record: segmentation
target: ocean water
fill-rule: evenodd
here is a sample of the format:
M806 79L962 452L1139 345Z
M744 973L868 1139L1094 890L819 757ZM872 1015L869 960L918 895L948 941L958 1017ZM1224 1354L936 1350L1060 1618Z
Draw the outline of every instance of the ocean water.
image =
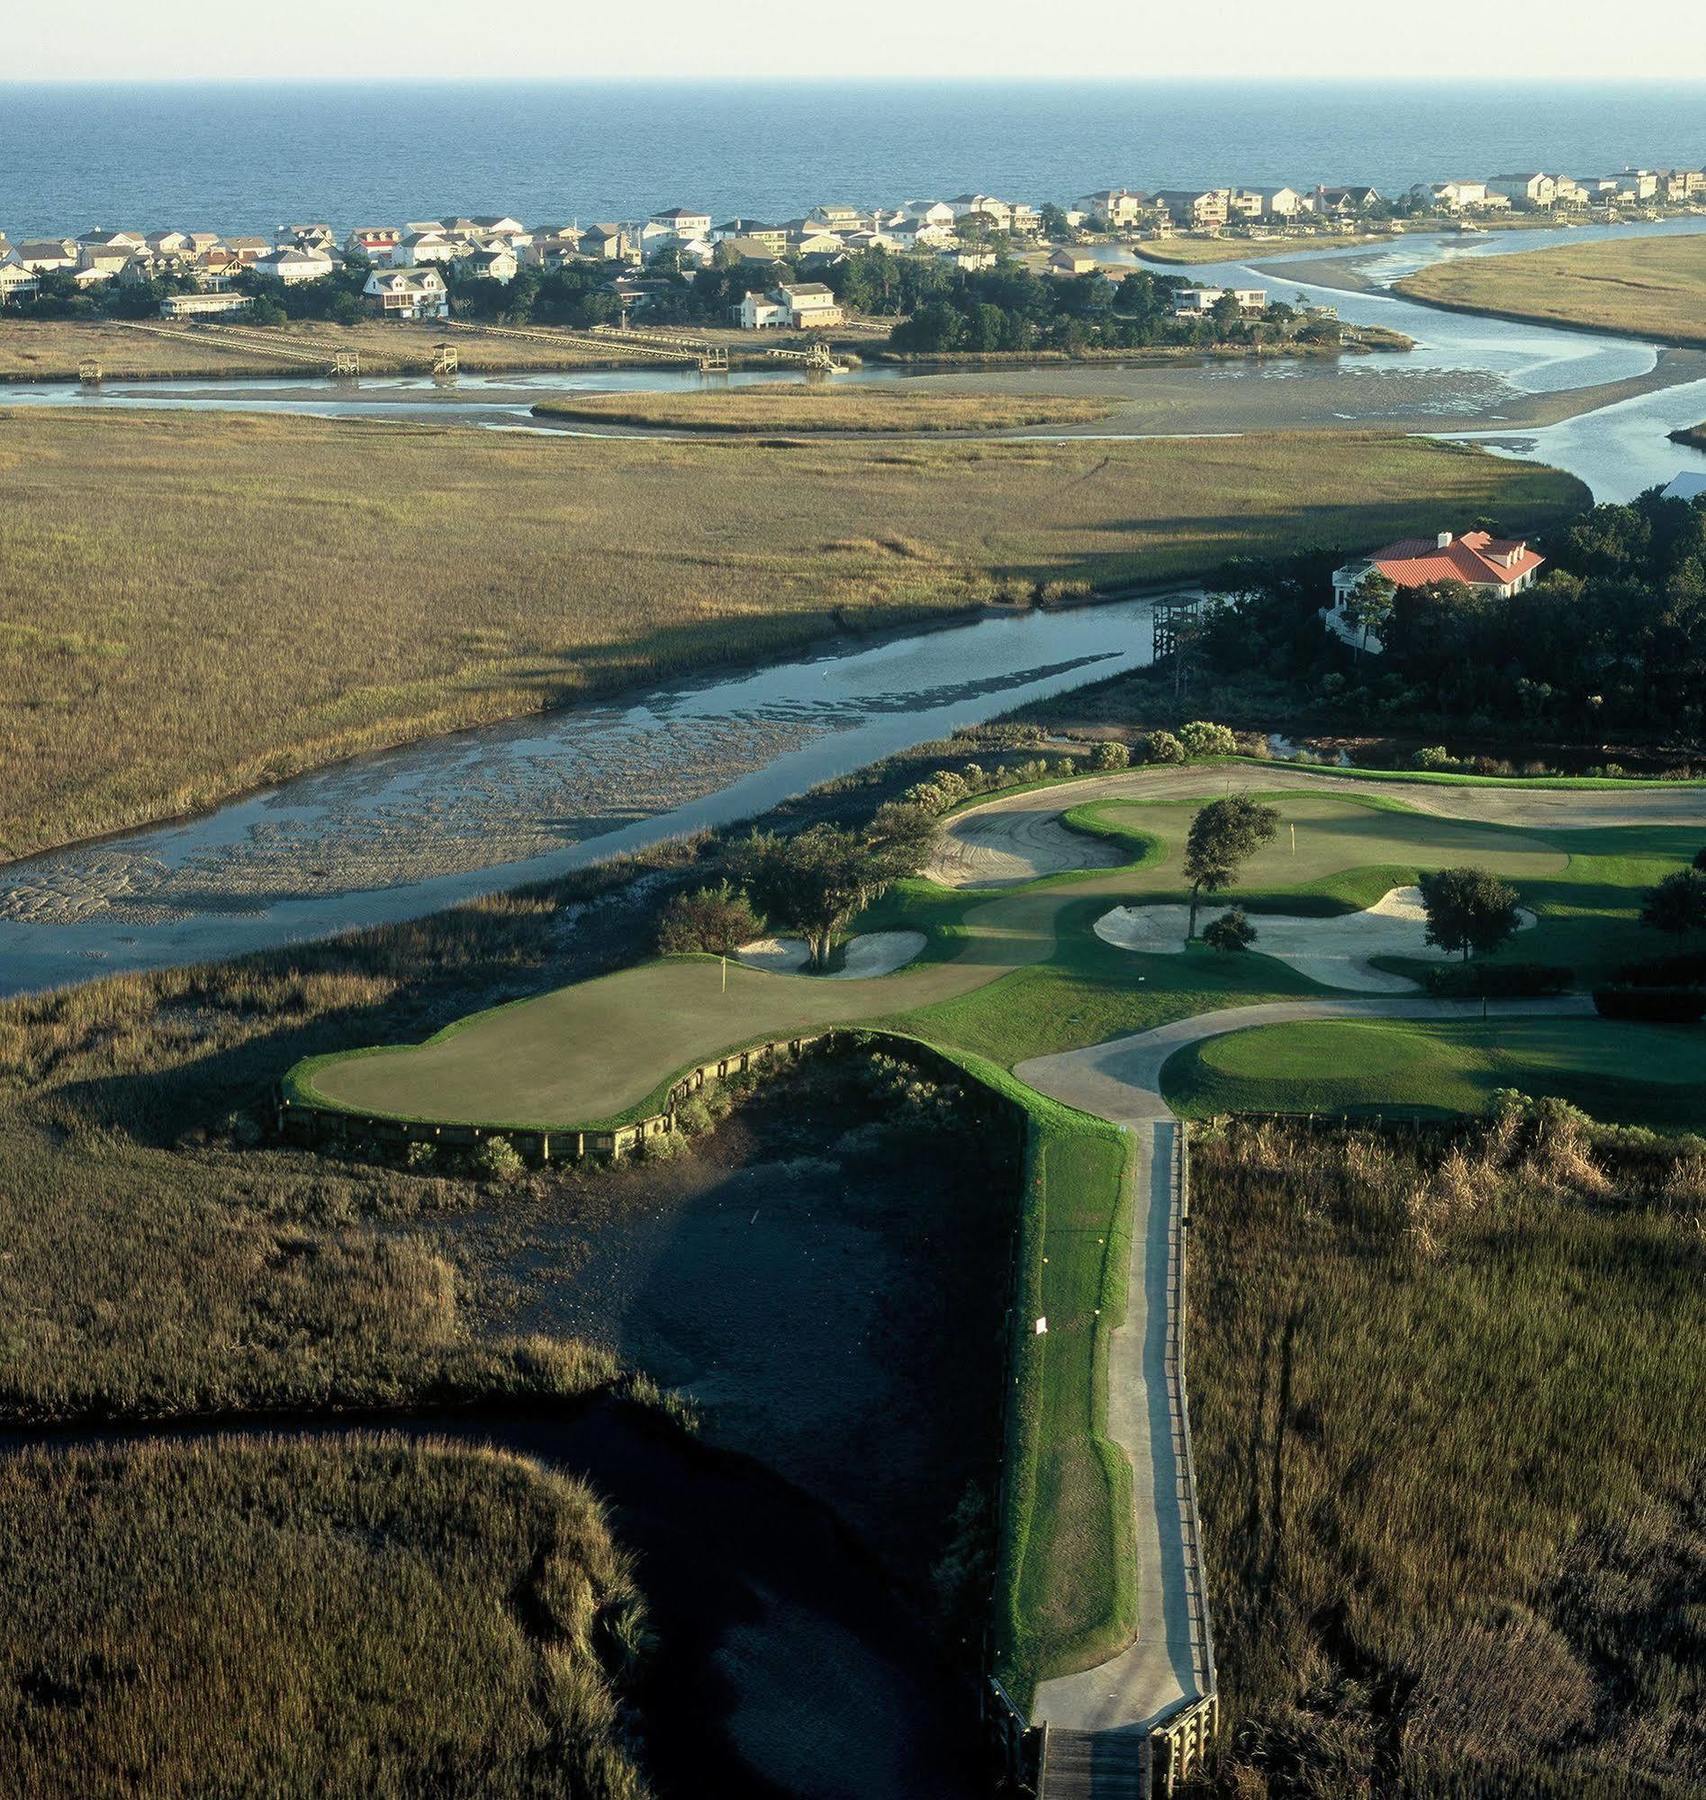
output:
M1389 192L1415 181L1549 167L1584 176L1629 166L1697 166L1706 154L1706 84L1604 86L1483 84L1454 77L1446 84L821 83L445 84L410 82L83 85L0 82L0 228L13 237L91 228L269 230L285 220L325 219L339 228L458 212L509 212L531 224L636 217L677 203L777 220L829 200L862 205L979 190L1040 203L1107 186L1369 182Z

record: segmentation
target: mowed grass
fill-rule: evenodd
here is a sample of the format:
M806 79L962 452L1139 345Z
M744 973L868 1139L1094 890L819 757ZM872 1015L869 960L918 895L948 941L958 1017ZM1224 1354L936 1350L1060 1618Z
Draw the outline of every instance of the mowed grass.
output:
M1084 423L1105 417L1112 408L1104 402L1063 397L938 393L901 382L876 388L802 383L783 387L746 387L664 394L579 395L537 402L532 409L536 417L684 431L736 433L789 432L910 433L1004 430L1036 425Z
M1207 571L1230 556L1309 544L1356 544L1421 530L1438 517L1492 512L1532 532L1585 498L1570 477L1419 439L1312 433L1225 441L975 445L960 443L755 445L519 437L455 427L189 414L123 415L23 410L7 416L0 458L0 688L11 701L0 724L0 857L191 808L364 749L540 709L665 673L775 655L839 626L894 625L978 609L1012 579L1086 578L1104 587Z
M1131 953L1095 936L1094 921L1112 906L1184 899L1177 866L1197 800L1094 802L1071 812L1079 827L1111 838L1140 859L1117 869L1047 879L989 900L915 884L885 902L870 927L923 929L930 946L918 963L877 981L827 982L690 958L663 958L458 1022L426 1042L306 1061L289 1078L293 1097L375 1116L502 1127L567 1129L626 1121L659 1109L666 1086L684 1069L750 1043L856 1022L888 1024L1009 1068L1030 1057L1097 1042L1219 1007L1329 992L1276 957L1227 956L1197 947L1175 954ZM1500 954L1505 958L1569 963L1587 984L1618 963L1661 947L1637 924L1641 890L1693 854L1697 838L1685 828L1635 827L1544 833L1416 813L1382 796L1277 789L1265 796L1282 814L1279 836L1251 859L1236 898L1251 909L1330 916L1366 906L1429 869L1473 862L1511 878L1541 921ZM1202 771L1202 797L1215 793L1213 770Z
M56 1448L0 1456L0 1601L9 1625L0 1642L0 1764L14 1800L102 1800L136 1794L431 1794L519 1800L571 1793L593 1800L641 1800L648 1790L630 1756L615 1675L642 1616L630 1572L589 1489L508 1454L380 1437L317 1442L222 1439L106 1449Z
M1009 1440L996 1588L996 1664L1001 1677L1015 1695L1027 1695L1038 1680L1092 1666L1124 1647L1136 1625L1138 1601L1131 1527L1134 1501L1130 1463L1107 1436L1107 1353L1111 1333L1123 1322L1130 1242L1131 1162L1129 1142L1111 1126L1030 1095L1031 1124L1018 1255L1021 1286L1013 1339L1018 1381L1009 1414ZM1036 1319L1048 1320L1041 1337L1031 1328Z
M1683 345L1706 345L1706 233L1645 239L1629 239L1494 256L1449 258L1397 282L1396 290L1408 296L1459 309L1597 328Z
M1706 1654L1698 1626L1706 1461L1706 1254L1698 1227L1706 1180L1698 1139L1675 1152L1595 1146L1577 1122L1555 1118L1448 1135L1253 1122L1194 1137L1189 1349L1194 1444L1224 1711L1217 1791L1242 1794L1641 1795L1677 1800L1706 1788Z
M1500 1088L1560 1097L1599 1117L1657 1128L1698 1130L1706 1125L1706 1031L1698 1027L1567 1017L1448 1021L1325 1020L1266 1026L1205 1041L1175 1054L1163 1071L1162 1092L1175 1112L1195 1118L1238 1112L1314 1112L1355 1115L1442 1117L1485 1112Z

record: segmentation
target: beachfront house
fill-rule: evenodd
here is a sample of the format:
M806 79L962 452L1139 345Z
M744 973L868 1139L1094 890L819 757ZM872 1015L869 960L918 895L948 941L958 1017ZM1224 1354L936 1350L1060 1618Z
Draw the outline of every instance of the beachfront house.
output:
M1485 184L1488 195L1504 198L1518 210L1548 210L1556 203L1558 185L1555 178L1541 172L1525 172L1491 177Z
M25 300L39 292L40 284L39 276L14 255L9 254L0 264L0 306Z
M712 228L708 235L713 246L725 243L761 246L772 258L781 256L786 247L787 234L783 228L759 220L736 216ZM738 250L738 254L746 255L746 250Z
M448 295L443 275L437 266L374 269L363 288L363 296L382 317L408 320L445 318L448 314Z
M650 216L647 224L656 228L664 240L671 243L679 243L708 238L712 227L711 214L693 209L674 207Z
M365 227L352 230L345 239L345 249L347 253L364 255L371 263L391 263L393 252L402 239L403 233L398 227Z
M280 247L257 259L253 265L254 272L259 276L275 279L287 286L319 280L331 275L334 268L333 261L322 249L293 246Z
M868 223L866 218L857 208L840 204L828 204L815 207L807 214L803 223L814 230L843 234L862 228Z
M951 205L942 201L913 200L906 203L902 210L907 218L914 220L920 225L944 228L951 231L956 216Z
M1351 619L1350 610L1356 590L1371 573L1381 574L1399 590L1420 588L1440 583L1458 583L1506 598L1530 588L1545 560L1522 540L1496 540L1484 531L1472 531L1459 536L1444 530L1435 537L1396 541L1337 568L1332 576L1333 600L1321 613L1325 627L1344 640L1378 655L1384 647L1377 634L1367 633Z
M1319 214L1343 218L1368 213L1381 204L1381 194L1372 186L1354 184L1341 186L1318 185L1313 194L1313 210Z
M78 250L74 240L27 240L18 246L15 253L18 262L31 273L73 269L78 264Z
M1313 198L1287 186L1254 190L1261 202L1260 217L1287 222L1314 210Z
M1199 230L1218 228L1226 223L1228 214L1229 189L1206 190L1159 190L1153 196L1153 203L1177 226L1184 229Z
M1486 181L1463 179L1458 179L1435 183L1417 183L1410 189L1411 197L1437 211L1455 214L1485 207L1488 201L1488 185Z
M988 229L1004 232L1012 231L1013 209L1010 203L992 196L980 194L962 194L951 199L947 202L956 223L971 217L980 216L985 220Z
M1071 210L1082 212L1091 226L1098 230L1122 230L1134 228L1139 224L1149 203L1147 193L1122 188L1095 191L1075 199Z

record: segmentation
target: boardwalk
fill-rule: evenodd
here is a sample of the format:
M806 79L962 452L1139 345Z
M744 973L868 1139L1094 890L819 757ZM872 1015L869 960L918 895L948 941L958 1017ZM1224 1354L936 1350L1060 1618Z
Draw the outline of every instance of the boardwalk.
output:
M1032 1722L1049 1726L1041 1789L1042 1800L1119 1800L1149 1791L1149 1731L1214 1689L1212 1642L1190 1471L1188 1428L1172 1376L1182 1331L1183 1224L1173 1183L1178 1126L1158 1091L1162 1067L1177 1050L1204 1039L1265 1024L1320 1018L1461 1018L1462 1004L1428 998L1348 998L1232 1007L1082 1050L1020 1063L1015 1074L1035 1089L1118 1124L1134 1135L1136 1184L1126 1322L1113 1336L1109 1367L1108 1430L1133 1467L1138 1591L1138 1634L1120 1654L1092 1669L1040 1683L1032 1707ZM1590 999L1574 995L1557 1000L1492 1002L1495 1016L1590 1012Z

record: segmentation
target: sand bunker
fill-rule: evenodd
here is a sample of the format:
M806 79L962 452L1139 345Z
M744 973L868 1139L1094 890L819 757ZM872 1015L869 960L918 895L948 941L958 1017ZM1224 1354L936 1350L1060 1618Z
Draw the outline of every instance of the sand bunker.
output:
M927 940L923 933L910 930L874 932L849 939L843 947L841 967L820 978L831 980L863 979L887 975L913 961L923 951ZM734 954L743 964L770 972L795 973L804 970L809 962L809 950L804 940L790 937L769 937L742 946Z
M1251 915L1258 934L1254 949L1285 961L1314 980L1333 987L1373 992L1411 992L1420 984L1371 966L1375 956L1449 960L1448 955L1425 942L1425 915L1418 886L1393 888L1369 909L1325 919L1262 914ZM1182 905L1119 907L1097 919L1094 930L1103 940L1119 948L1150 953L1183 952L1189 910ZM1222 909L1210 904L1199 912L1199 930ZM1533 925L1533 914L1521 913L1521 926Z

